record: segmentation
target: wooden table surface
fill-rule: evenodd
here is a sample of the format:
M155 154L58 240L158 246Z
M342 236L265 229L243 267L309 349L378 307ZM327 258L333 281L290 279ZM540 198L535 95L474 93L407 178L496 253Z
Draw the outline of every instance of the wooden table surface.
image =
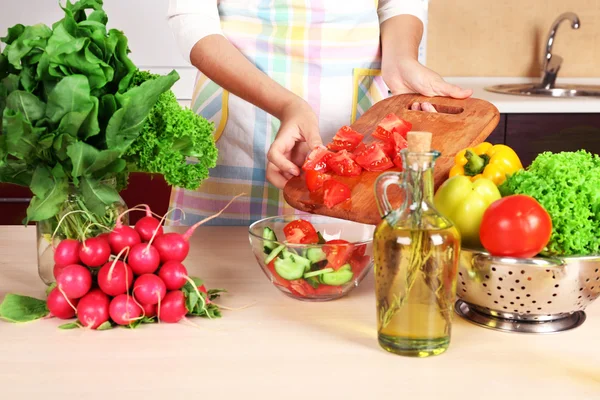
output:
M196 232L186 265L191 275L204 278L208 286L226 288L231 292L220 301L224 305L236 307L256 302L251 308L225 312L220 320L194 319L200 328L182 324L146 325L136 330L116 329L105 331L57 330L62 321L50 319L17 325L0 321L0 399L178 399L187 398L240 399L244 398L317 399L600 399L600 302L587 309L588 320L576 330L550 335L529 335L502 333L477 327L455 316L451 346L445 354L427 359L412 359L389 354L379 348L376 339L375 306L372 273L348 297L328 303L306 303L287 298L271 285L253 258L245 227L202 227ZM0 300L8 292L43 298L45 286L37 275L34 227L0 227Z

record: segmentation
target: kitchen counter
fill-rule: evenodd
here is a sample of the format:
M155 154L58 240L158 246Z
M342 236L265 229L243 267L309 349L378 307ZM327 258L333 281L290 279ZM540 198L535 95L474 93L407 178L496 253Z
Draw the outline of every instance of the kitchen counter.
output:
M224 312L223 318L216 320L194 319L195 327L186 323L145 325L136 330L118 329L99 331L56 329L63 321L51 319L16 325L0 321L0 399L172 399L193 398L236 399L240 398L307 399L508 399L592 399L600 396L600 301L587 308L587 322L575 330L551 335L526 335L502 333L481 328L456 317L450 349L445 354L427 359L412 359L389 354L379 348L376 339L375 305L372 274L348 297L328 303L307 303L288 298L275 289L259 268L250 250L246 229L237 227L200 227L192 239L190 255L185 263L191 275L203 278L209 288L224 288L230 291L218 302L231 308L255 303L247 309ZM0 231L0 299L8 292L43 298L45 287L37 276L34 228L1 226Z
M600 113L600 97L554 98L511 95L488 92L484 88L488 86L503 84L528 83L539 82L539 78L508 78L466 77L448 77L447 81L465 88L474 89L473 97L482 99L490 102L496 106L501 113ZM600 85L600 78L565 78L557 77L557 84L579 84Z

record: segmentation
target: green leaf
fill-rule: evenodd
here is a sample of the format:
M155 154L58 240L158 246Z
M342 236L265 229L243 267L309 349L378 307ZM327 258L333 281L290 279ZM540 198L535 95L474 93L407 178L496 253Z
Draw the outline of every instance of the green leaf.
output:
M79 131L79 135L83 140L87 140L87 139L100 133L100 129L98 117L99 109L99 101L97 97L91 97L92 102L93 104L92 108L83 122L81 126Z
M53 147L54 151L55 149L55 154L58 159L62 161L67 160L68 158L67 150L69 146L77 141L76 138L67 133L60 133L55 136Z
M59 211L61 206L67 198L68 192L68 183L67 179L58 179L52 176L50 171L47 167L39 165L36 169L33 175L30 188L34 195L27 210L27 216L26 221L41 221L55 216Z
M129 51L127 37L120 31L112 30L108 33L117 38L116 47L114 51L115 81L119 83L118 90L119 94L125 92L129 87L132 79L137 69L137 68L128 55Z
M81 75L71 75L61 80L49 94L46 110L46 115L52 123L58 123L66 115L70 113L78 113L83 115L80 126L95 105L91 99L89 82L85 76Z
M71 322L73 323L68 323L60 325L58 328L67 330L70 329L75 329L83 327L77 322Z
M20 70L22 69L21 60L24 57L33 49L35 44L38 44L36 39L46 39L52 37L52 30L47 26L43 24L37 24L35 25L25 27L25 28L20 36L5 48L5 52L9 62L15 69Z
M138 136L148 114L162 93L170 89L173 84L180 78L176 71L172 71L170 74L145 82L139 86L131 88L123 94L117 94L117 99L122 107L115 112L109 122L106 131L106 142L109 149L124 152Z
M1 37L0 40L1 41L9 45L13 43L18 37L22 35L25 29L25 26L21 24L17 24L7 29L9 30L5 37Z
M52 176L59 179L62 178L66 178L67 176L61 164L56 164L52 170L51 172Z
M95 179L84 177L81 181L80 185L85 203L94 214L101 216L106 213L106 206L114 203L120 201L120 197L119 194L114 187L104 184Z
M105 322L96 328L96 330L100 330L100 331L104 330L108 330L113 328L113 327L110 321L107 321Z
M36 96L28 92L18 90L13 92L6 98L6 108L21 113L27 122L31 124L40 119L45 115L46 105Z
M4 79L5 77L9 75L8 66L8 59L2 54L0 54L0 81Z
M2 83L5 87L7 91L7 95L19 88L19 76L17 75L11 74L2 80Z
M7 97L8 96L6 87L1 83L0 84L0 118L2 115L6 105L6 101ZM0 135L2 132L2 124L0 124Z
M46 301L33 298L28 296L24 296L8 293L0 305L0 318L4 319L8 321L17 323L22 322L28 322L42 318L48 315L49 311L47 307Z
M119 152L108 150L99 151L94 147L84 142L76 142L68 147L67 152L72 162L73 167L71 176L76 177L88 176L97 171L103 169L110 165L119 158Z
M47 288L45 292L47 297L53 289L57 286L56 282L54 282L50 284Z
M0 182L10 183L19 185L24 186L29 186L31 182L33 173L29 165L25 161L19 160L9 159L4 162L0 162ZM0 136L1 139L4 136Z
M31 155L36 153L37 148L37 142L40 135L46 129L42 128L34 128L25 118L21 113L13 111L5 107L3 118L3 134L6 135L6 149L9 154L19 159L29 159Z
M22 70L19 76L21 85L25 90L29 92L33 92L37 88L38 84L36 77L36 68L31 65L24 65Z

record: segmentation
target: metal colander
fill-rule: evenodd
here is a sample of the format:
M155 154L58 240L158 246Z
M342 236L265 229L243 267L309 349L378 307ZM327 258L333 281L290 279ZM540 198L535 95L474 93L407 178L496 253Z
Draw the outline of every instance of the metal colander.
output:
M493 257L483 252L462 249L458 277L457 294L460 300L456 304L455 308L458 314L471 321L486 327L499 330L534 333L550 333L575 328L585 321L585 308L600 296L600 256L553 258L538 257L529 259L521 259Z

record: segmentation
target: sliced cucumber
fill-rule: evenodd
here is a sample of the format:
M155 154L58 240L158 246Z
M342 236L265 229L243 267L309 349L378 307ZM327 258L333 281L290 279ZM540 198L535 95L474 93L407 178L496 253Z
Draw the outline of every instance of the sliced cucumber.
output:
M346 264L336 271L327 273L320 275L320 281L326 285L335 286L340 286L345 284L351 281L354 275L351 269L350 264Z
M266 226L263 230L263 234L262 236L265 242L264 243L264 251L266 254L270 254L277 246L276 242L277 238L274 232L271 228L267 227Z
M333 268L324 268L324 269L317 271L313 271L305 273L304 276L305 279L308 278L317 276L328 273L334 271Z
M281 259L277 258L275 261L274 266L277 273L283 278L287 280L292 280L299 279L302 277L305 270L305 265L301 263L297 263L293 258L287 258Z
M320 285L319 278L314 276L312 277L305 278L306 282L310 284L314 289L317 289Z
M314 263L318 263L327 259L327 255L326 254L322 249L318 247L313 247L315 248L311 248L307 249L307 251L306 258L308 258L314 265Z
M279 246L272 250L268 255L265 260L265 263L268 264L274 259L283 251L284 251L285 247L284 245L279 245Z

